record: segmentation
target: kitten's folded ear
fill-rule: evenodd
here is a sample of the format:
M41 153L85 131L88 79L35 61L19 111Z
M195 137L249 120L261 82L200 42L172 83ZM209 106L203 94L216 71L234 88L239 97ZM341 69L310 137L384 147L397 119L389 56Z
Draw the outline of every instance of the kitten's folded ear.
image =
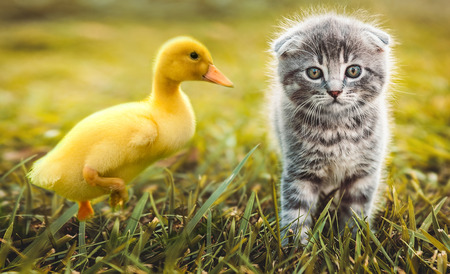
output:
M284 35L283 35L274 41L272 45L273 50L278 58L287 53L298 50L298 46L297 45L301 37L297 34L288 33Z
M369 26L364 31L364 35L365 33L368 40L368 41L374 45L379 48L379 50L383 51L387 49L391 42L391 39L389 35L383 31L380 30Z

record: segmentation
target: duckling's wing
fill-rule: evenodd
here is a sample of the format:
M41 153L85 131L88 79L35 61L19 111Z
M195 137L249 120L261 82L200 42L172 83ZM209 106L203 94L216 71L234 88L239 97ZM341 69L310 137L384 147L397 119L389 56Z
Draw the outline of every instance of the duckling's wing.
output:
M28 175L33 184L49 189L54 189L56 184L67 186L66 193L81 192L82 186L89 187L83 183L82 169L87 165L102 174L114 175L118 177L123 174L118 174L123 170L125 179L131 179L149 164L149 160L147 160L154 150L154 142L158 135L158 127L148 114L148 107L139 103L129 103L112 107L93 114L87 117L77 124L50 153L36 162Z
M123 125L124 132L117 133L125 138L116 138L106 139L96 144L91 148L91 152L87 156L83 164L98 171L101 176L106 177L117 177L122 179L127 183L130 181L157 159L155 148L155 140L158 135L156 125L151 120L147 120L141 124L137 131L136 124L131 125L127 128Z
M150 116L146 113L147 109L147 105L136 103L129 103L114 107L106 111L95 119L96 130L94 134L96 138L85 158L85 164L95 169L101 174L120 175L115 173L122 169L132 168L143 165L148 164L148 159L154 152L154 143L158 135L158 129L156 124Z
M157 124L150 118L146 117L141 119L145 119L145 124L139 127L139 131L134 132L129 141L129 146L134 147L149 147L153 144L156 139L158 135Z

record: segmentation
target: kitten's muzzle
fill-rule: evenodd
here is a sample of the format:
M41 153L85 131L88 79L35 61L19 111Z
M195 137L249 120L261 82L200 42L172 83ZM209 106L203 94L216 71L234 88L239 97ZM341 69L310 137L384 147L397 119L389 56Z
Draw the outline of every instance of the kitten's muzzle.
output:
M330 91L327 91L327 93L335 99L342 93L342 90L334 90Z

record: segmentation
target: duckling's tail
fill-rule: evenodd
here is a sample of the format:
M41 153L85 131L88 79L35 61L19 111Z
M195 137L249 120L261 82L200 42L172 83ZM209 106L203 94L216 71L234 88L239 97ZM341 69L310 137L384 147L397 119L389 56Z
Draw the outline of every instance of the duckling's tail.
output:
M32 184L47 189L52 190L56 182L60 179L60 175L53 173L58 169L53 168L51 164L46 161L46 157L40 159L34 163L31 169L27 174L27 176L30 180Z

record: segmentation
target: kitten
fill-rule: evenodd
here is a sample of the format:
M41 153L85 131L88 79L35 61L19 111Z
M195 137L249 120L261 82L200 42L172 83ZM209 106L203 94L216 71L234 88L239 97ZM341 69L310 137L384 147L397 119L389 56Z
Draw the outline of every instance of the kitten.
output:
M303 243L307 242L306 233L312 224L312 217L318 209L321 195L330 195L341 201L338 213L341 230L352 215L352 210L361 216L370 216L374 195L381 180L383 167L389 135L386 90L389 83L391 64L390 46L392 42L389 35L373 26L355 19L334 14L325 14L317 16L310 16L288 28L273 42L272 47L275 58L272 91L269 98L272 125L281 151L283 167L281 183L281 225L294 231L294 235L298 235Z

